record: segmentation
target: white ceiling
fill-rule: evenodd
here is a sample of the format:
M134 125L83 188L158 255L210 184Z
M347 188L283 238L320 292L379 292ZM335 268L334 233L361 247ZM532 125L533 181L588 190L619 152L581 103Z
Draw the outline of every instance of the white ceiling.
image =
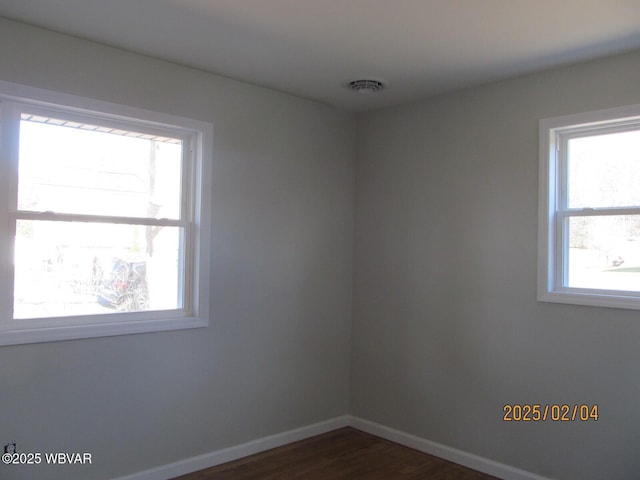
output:
M352 110L360 111L402 103L440 93L521 73L640 47L640 0L237 0L0 0L0 15L197 68ZM389 88L378 94L357 94L344 88L344 82L369 77L389 81Z

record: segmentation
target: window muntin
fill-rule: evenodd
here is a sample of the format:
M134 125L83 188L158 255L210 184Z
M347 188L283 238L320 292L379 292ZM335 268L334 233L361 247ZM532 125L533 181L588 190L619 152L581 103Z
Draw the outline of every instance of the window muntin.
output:
M0 263L0 345L207 326L209 220L202 210L210 199L210 166L204 159L211 154L211 124L0 82L0 219L10 228L0 230L0 244L3 252Z
M640 309L640 187L640 107L631 107L623 110L618 109L545 120L541 121L541 158L539 300L546 301Z

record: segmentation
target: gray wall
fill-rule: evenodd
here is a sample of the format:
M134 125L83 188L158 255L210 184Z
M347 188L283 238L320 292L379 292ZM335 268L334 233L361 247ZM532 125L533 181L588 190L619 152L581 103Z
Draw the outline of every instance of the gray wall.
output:
M538 119L640 102L640 52L628 54L484 86L397 108L359 116L357 129L356 240L351 413L453 447L552 478L567 480L637 479L640 468L639 444L640 352L640 312L536 302L538 167ZM509 423L501 421L505 403L598 403L601 420L584 423Z
M0 477L7 480L104 479L129 474L345 414L348 410L353 248L354 115L300 99L160 61L14 23L0 19L0 80L14 82L209 121L214 125L211 293L211 325L206 329L5 347L0 348L0 443L16 441L21 452L93 452L93 466L10 468L0 465Z

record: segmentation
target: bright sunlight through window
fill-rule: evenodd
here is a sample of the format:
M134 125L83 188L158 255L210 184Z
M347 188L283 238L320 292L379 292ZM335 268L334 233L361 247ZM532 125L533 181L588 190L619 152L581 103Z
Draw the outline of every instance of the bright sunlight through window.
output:
M23 343L11 339L21 338L27 341L107 335L192 327L206 325L203 289L207 287L206 266L196 262L206 257L206 218L202 213L204 175L208 169L203 161L204 141L211 128L197 122L136 110L134 118L117 114L118 106L100 104L101 110L78 111L77 104L92 102L72 97L73 105L44 105L40 102L16 101L9 97L0 103L2 125L2 170L6 185L4 199L8 222L14 230L1 239L13 254L3 274L11 288L3 292L13 314L0 322L1 343Z
M539 298L545 301L640 309L640 107L625 108L546 120L541 121L541 176Z

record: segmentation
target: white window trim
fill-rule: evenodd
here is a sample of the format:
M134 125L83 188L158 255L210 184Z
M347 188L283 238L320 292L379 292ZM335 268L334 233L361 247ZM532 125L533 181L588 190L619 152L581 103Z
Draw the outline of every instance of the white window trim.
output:
M0 121L3 114L2 102L27 104L41 108L51 108L86 116L97 115L101 118L130 124L138 122L148 128L179 130L192 139L193 163L190 173L190 183L195 188L190 198L192 214L193 240L186 248L186 255L192 263L192 275L185 279L185 288L189 288L190 304L181 310L116 313L100 315L36 319L13 319L11 314L13 305L12 288L2 288L1 285L13 285L13 239L11 235L12 209L9 201L16 196L11 177L14 173L10 164L11 153L4 150L9 142L0 142L0 346L163 331L204 327L208 326L209 322L211 226L210 222L211 184L213 149L213 126L206 122L55 92L0 81ZM12 134L0 129L0 135Z
M539 202L538 257L538 301L546 302L631 309L640 309L640 293L609 290L587 289L564 287L561 276L567 268L561 264L567 260L562 254L563 250L560 222L557 212L560 208L561 190L563 184L561 180L563 161L559 144L563 134L596 130L612 127L619 131L626 125L640 126L640 104L563 116L540 120L539 127ZM623 208L618 210L618 214L639 213L639 209L627 209Z

